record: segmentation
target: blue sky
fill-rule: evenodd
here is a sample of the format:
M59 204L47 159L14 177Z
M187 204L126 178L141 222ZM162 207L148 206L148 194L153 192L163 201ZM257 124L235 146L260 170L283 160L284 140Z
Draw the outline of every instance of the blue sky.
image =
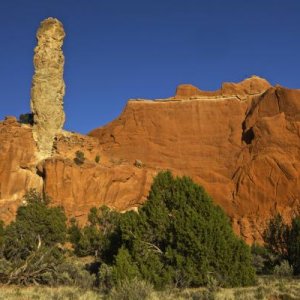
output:
M29 111L30 88L33 71L32 61L36 30L43 19L50 16L58 18L63 22L67 35L63 49L66 58L65 79L67 87L65 99L66 129L86 133L95 128L110 122L120 114L129 98L161 98L173 95L178 84L191 83L205 90L218 89L223 81L239 81L254 74L267 78L272 84L279 84L291 88L300 88L300 0L294 0L157 0L32 0L0 0L0 34L1 38L0 51L0 120L6 115L18 115Z

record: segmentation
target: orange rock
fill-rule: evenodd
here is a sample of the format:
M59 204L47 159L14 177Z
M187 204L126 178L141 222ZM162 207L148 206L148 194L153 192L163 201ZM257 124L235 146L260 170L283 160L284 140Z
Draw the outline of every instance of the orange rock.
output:
M39 161L34 157L37 149L32 136L32 128L8 119L0 124L0 190L1 194L0 207L0 216L7 221L11 220L23 194L32 186L42 190L51 196L53 205L63 205L68 216L75 216L81 223L85 222L90 208L104 204L119 210L135 209L146 199L153 177L160 170L169 169L178 175L188 175L205 187L216 203L223 207L231 219L235 231L248 242L261 241L261 235L267 221L276 211L280 211L287 218L299 210L300 138L300 91L271 86L264 79L253 77L238 84L224 84L220 90L215 92L205 92L191 86L180 86L175 97L158 101L129 101L120 117L103 127L94 130L87 136L66 132L57 135L54 146L55 154L44 161ZM86 159L83 165L79 166L73 160L78 150L83 152Z

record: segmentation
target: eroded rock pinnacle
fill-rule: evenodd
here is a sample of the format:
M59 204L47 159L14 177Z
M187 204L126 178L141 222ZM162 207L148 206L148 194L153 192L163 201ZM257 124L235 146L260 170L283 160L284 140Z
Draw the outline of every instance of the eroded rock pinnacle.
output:
M54 18L46 18L41 24L36 34L37 40L37 45L34 50L34 60L33 58L35 72L32 79L31 98L31 110L34 115L33 136L38 146L39 151L38 156L41 159L51 156L55 136L63 127L65 120L65 114L63 108L63 98L65 94L65 84L63 79L64 61L64 56L62 51L62 47L65 34L63 26L61 22Z

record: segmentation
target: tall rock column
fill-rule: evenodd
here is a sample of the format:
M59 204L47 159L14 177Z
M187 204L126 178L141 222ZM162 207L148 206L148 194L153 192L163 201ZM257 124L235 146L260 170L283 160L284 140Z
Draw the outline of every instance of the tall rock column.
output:
M64 28L61 22L54 18L46 18L41 24L37 32L37 45L34 50L34 63L35 73L32 80L31 95L31 110L34 115L33 136L39 148L38 158L43 159L51 156L55 136L62 128L65 121L65 116L63 108L63 99L65 92L65 84L63 79L64 57L62 50L63 41L65 36Z

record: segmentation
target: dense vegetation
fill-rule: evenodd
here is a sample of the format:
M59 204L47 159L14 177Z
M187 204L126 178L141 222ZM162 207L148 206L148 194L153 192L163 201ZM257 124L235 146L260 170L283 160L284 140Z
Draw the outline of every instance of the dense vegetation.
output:
M203 189L187 177L173 177L170 172L160 172L154 180L147 201L137 212L131 211L122 214L105 207L91 209L86 227L80 228L74 218L67 227L66 217L62 208L49 206L50 199L31 190L24 198L24 202L18 209L15 221L8 225L0 224L0 283L11 284L77 285L88 288L93 287L104 292L116 293L121 290L126 295L133 286L142 294L155 288L161 290L171 286L180 288L205 286L212 287L245 286L255 283L255 274L272 274L283 276L300 275L300 216L295 216L290 224L284 223L283 218L278 213L269 223L263 235L264 246L252 245L252 256L249 247L233 233L229 220L220 207L216 206Z
M267 227L263 234L264 244L264 248L256 245L252 247L252 252L258 266L259 272L263 274L268 274L273 273L284 276L296 275L300 274L300 215L297 215L293 217L290 224L285 223L281 215L277 213L269 222Z
M202 187L198 186L189 177L174 178L170 172L162 172L155 178L148 197L148 201L140 209L138 213L132 211L122 214L111 211L107 208L93 209L89 216L89 225L80 230L75 224L70 228L71 238L77 255L95 255L100 265L99 277L110 286L126 279L140 278L149 282L158 288L170 285L182 287L206 285L212 279L218 281L221 286L231 286L248 285L254 283L254 270L251 264L250 251L244 242L234 235L228 219L220 207L215 206Z
M0 282L7 284L20 284L24 285L33 284L71 284L80 279L85 279L82 282L86 283L89 273L72 264L68 264L66 254L62 246L66 241L67 235L66 217L63 210L58 207L48 207L49 199L32 190L24 198L24 204L20 206L17 212L16 220L5 227L1 222L0 237Z

